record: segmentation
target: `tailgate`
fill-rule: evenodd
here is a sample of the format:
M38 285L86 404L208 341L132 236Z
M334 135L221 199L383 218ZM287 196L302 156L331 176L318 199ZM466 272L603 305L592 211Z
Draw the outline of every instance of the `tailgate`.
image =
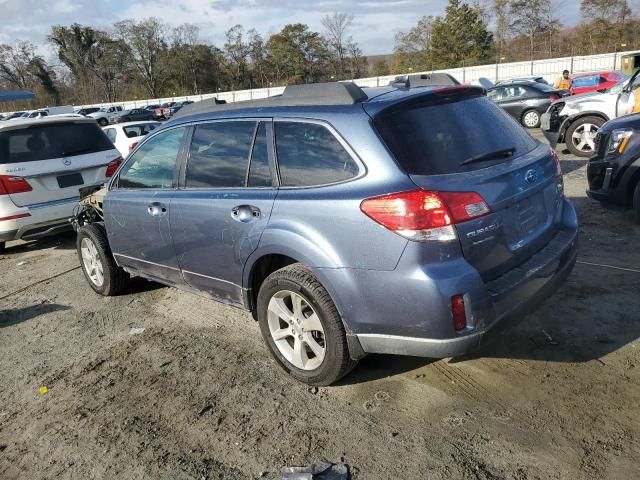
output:
M106 166L121 155L94 121L82 121L60 121L50 122L44 121L16 128L0 130L0 175L8 177L8 185L22 184L22 188L7 191L13 203L18 206L27 206L77 197L79 187L105 182Z
M563 193L562 180L558 173L556 160L547 145L541 145L527 155L493 167L460 174L446 180L446 191L472 191L480 194L491 209L491 214L455 225L464 256L479 272L484 280L491 280L520 264L533 254L546 246L559 230ZM422 188L442 191L443 181L436 176L412 176L413 181Z

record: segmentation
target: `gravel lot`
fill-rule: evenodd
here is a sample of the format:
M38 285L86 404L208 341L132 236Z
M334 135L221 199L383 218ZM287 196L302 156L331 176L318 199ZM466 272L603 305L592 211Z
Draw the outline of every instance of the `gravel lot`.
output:
M607 211L585 197L586 162L563 154L566 190L578 209L581 222L580 261L566 284L534 314L474 355L450 361L370 355L340 386L310 390L290 378L274 365L249 314L140 279L126 296L103 298L90 291L79 269L72 234L35 242L12 242L0 259L0 479L214 479L277 478L282 465L303 465L325 457L334 462L347 462L355 479L463 478L476 479L640 479L640 228L627 213ZM136 327L144 327L143 333L129 334Z

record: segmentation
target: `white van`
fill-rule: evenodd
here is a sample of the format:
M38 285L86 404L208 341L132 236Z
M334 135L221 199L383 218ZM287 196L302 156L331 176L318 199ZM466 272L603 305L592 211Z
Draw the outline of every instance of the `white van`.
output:
M0 123L0 251L4 248L6 240L29 239L56 233L70 226L68 220L79 197L79 188L104 183L116 170L122 160L118 151L93 119L82 117L51 116L39 119L18 119L14 121Z

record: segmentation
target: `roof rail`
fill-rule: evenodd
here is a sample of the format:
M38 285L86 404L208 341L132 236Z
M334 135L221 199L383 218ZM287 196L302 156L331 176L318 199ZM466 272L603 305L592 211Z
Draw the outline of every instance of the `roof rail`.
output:
M365 100L368 98L365 92L353 82L331 82L325 83L291 85L287 86L284 91L281 98L294 99L305 102L319 103L329 105L335 105L354 104Z
M173 118L178 118L200 113L217 112L228 110L240 110L244 108L291 107L309 105L353 105L368 99L367 94L353 82L332 82L330 83L312 83L301 85L288 85L282 94L256 100L251 100L222 104L215 98L193 103L182 108L178 112Z
M425 86L447 86L460 85L460 82L451 75L447 73L433 73L429 74L417 74L397 77L388 84L397 88L407 88Z
M363 101L368 98L365 92L353 82L331 82L325 83L294 85L287 86L282 94L262 99L243 101L221 104L215 98L193 103L182 108L173 118L178 118L201 113L256 108L297 106L352 105Z

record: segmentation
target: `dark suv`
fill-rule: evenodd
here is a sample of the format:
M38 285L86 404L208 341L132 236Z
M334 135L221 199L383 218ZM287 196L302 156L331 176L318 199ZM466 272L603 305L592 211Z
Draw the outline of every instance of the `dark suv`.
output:
M634 209L637 220L640 221L640 114L633 114L612 120L604 124L598 132L595 141L595 153L589 160L587 171L589 187L587 191L588 196L605 204Z
M104 191L85 199L78 220L78 251L86 278L96 292L109 296L124 289L129 273L195 292L253 312L272 355L293 377L313 385L328 385L343 377L367 352L449 358L476 348L486 333L505 317L518 317L557 289L573 267L576 257L577 220L575 210L565 198L559 160L548 146L533 139L520 125L487 99L483 88L465 86L362 89L351 83L288 86L280 97L223 105L203 101L183 108L174 120L150 134L128 158Z

